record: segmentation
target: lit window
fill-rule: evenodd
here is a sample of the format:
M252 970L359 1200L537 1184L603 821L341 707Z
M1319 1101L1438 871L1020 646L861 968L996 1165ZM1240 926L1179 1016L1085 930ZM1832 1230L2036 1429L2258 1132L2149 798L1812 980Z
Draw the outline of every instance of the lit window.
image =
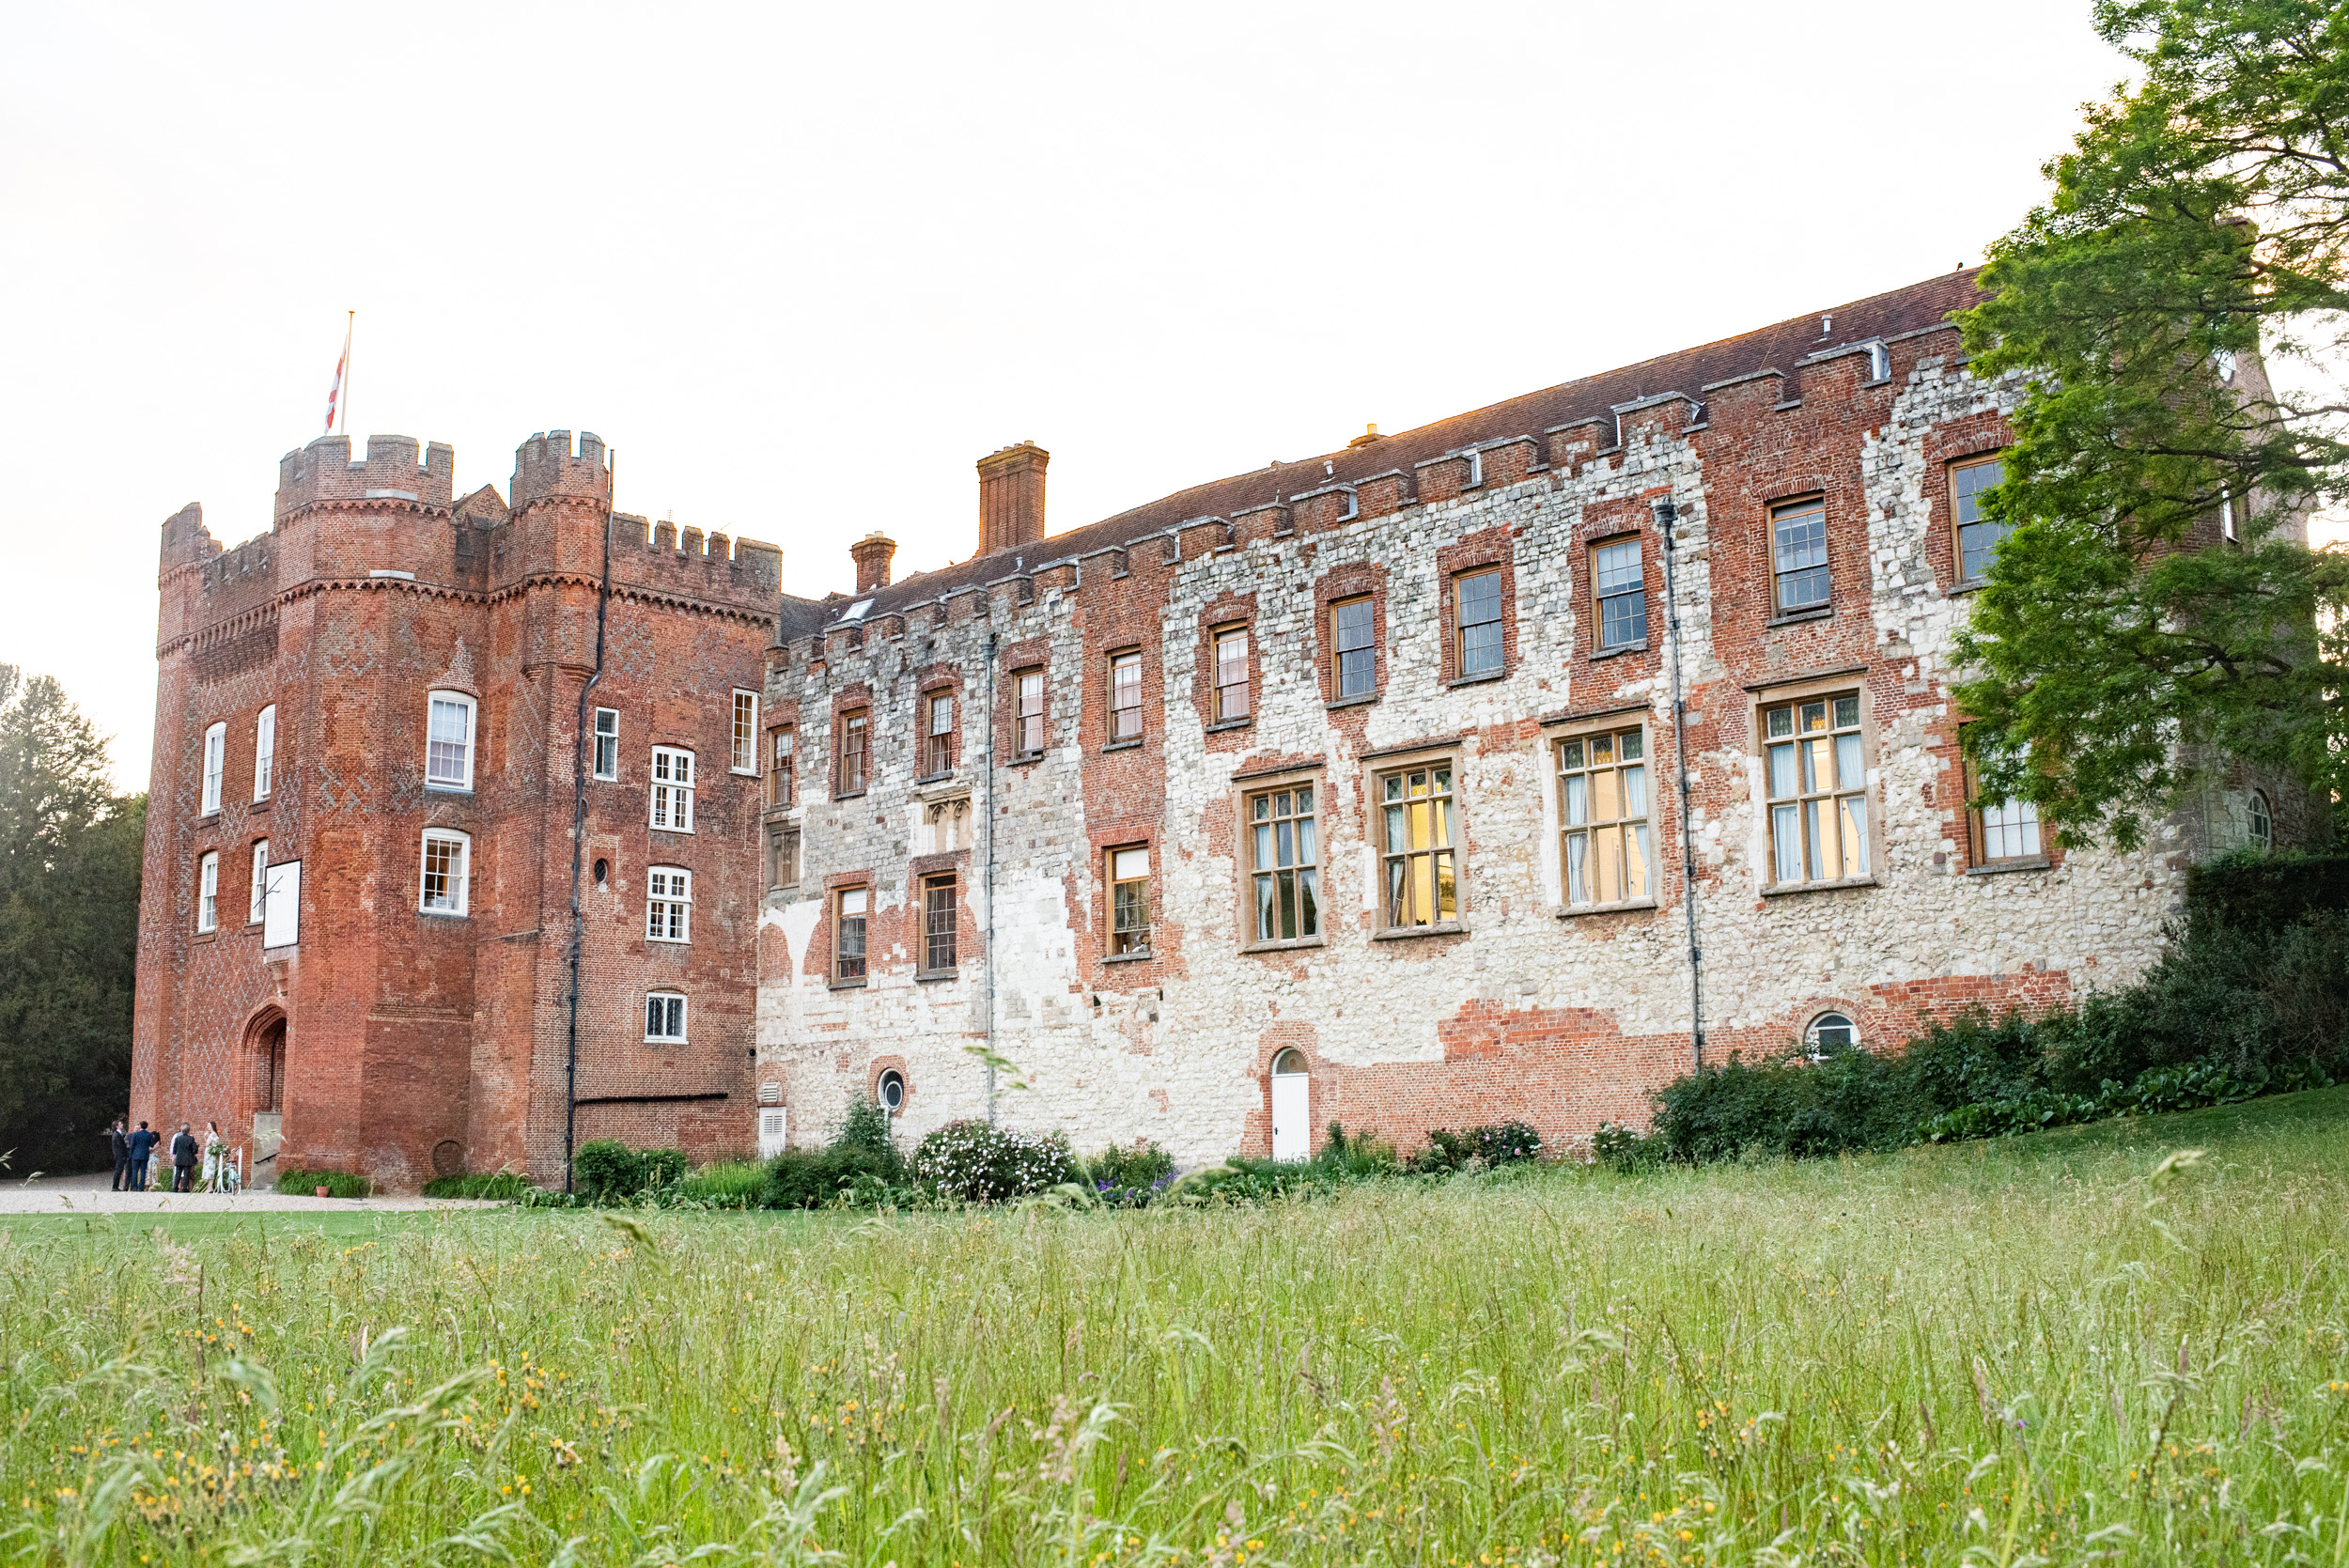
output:
M211 932L216 928L217 915L219 856L216 851L204 853L199 860L199 884L196 930L200 933Z
M2009 799L1983 806L1973 814L1977 863L2038 859L2042 856L2041 833L2035 804L2025 799ZM1968 797L1980 793L1974 760L1969 757L1966 768Z
M757 771L755 737L758 732L759 694L750 691L735 690L732 693L732 722L730 736L730 772L755 777Z
M845 797L863 793L866 787L867 777L868 715L863 709L843 714L839 745L838 776L835 794Z
M274 705L261 708L257 721L253 800L257 802L269 799L272 788L275 719Z
M800 832L798 829L781 824L770 825L768 837L769 886L777 889L796 886L799 879Z
M1110 660L1111 743L1139 739L1143 733L1142 660L1139 650L1113 654Z
M1252 940L1259 943L1318 938L1318 885L1315 785L1303 784L1251 796L1248 809L1254 913Z
M265 913L269 845L267 840L260 840L252 845L249 893L248 924L261 923Z
M1764 716L1766 778L1774 883L1781 886L1839 881L1866 876L1871 868L1859 698L1856 694L1812 700L1768 709Z
M1109 850L1108 857L1112 893L1111 951L1112 955L1149 953L1149 851L1145 846Z
M957 966L957 878L951 872L924 878L924 968L931 972L952 970Z
M1853 1020L1841 1012L1829 1011L1821 1014L1812 1021L1805 1031L1803 1041L1805 1054L1814 1062L1847 1053L1859 1047L1858 1032Z
M647 1043L686 1044L686 997L674 993L653 992L646 995L645 1038Z
M1026 670L1016 674L1019 733L1016 751L1022 756L1041 755L1046 747L1045 674L1040 670Z
M1455 580L1454 589L1456 621L1456 675L1462 677L1500 671L1503 666L1501 599L1501 573L1496 567L1464 574Z
M786 727L771 731L769 803L774 807L787 807L794 803L796 791L795 730Z
M649 940L689 942L692 896L692 872L680 868L654 866L647 871L647 907L646 936Z
M842 889L835 894L834 982L853 982L865 980L867 974L866 945L869 892L864 888Z
M1452 770L1449 765L1429 765L1385 774L1380 784L1384 828L1383 862L1385 924L1391 928L1406 929L1455 923L1458 917L1455 857L1456 831Z
M1605 651L1643 644L1646 637L1644 588L1641 541L1635 537L1595 547L1592 552L1592 577L1596 613L1598 649Z
M1773 537L1776 610L1781 615L1825 607L1829 603L1829 580L1826 544L1823 500L1813 499L1773 507L1771 515Z
M1374 644L1374 600L1366 597L1334 603L1330 608L1333 658L1333 701L1372 695L1376 689L1376 652Z
M926 776L948 773L954 766L954 737L955 698L952 692L937 692L928 696L926 703L924 771Z
M1216 633L1214 639L1215 671L1214 722L1225 722L1247 719L1250 712L1249 669L1249 634L1244 627Z
M429 829L423 833L420 908L427 913L463 915L468 910L469 836L459 831Z
M2252 790L2248 801L2248 833L2250 845L2263 852L2272 850L2274 842L2272 813L2269 801L2263 791Z
M1972 582L1986 578L1998 542L2010 531L2006 525L1988 517L1982 508L1982 495L2003 481L2003 460L1998 458L1953 466L1951 472L1951 491L1962 581Z
M226 723L216 723L206 729L204 740L201 815L209 815L218 813L221 809L225 763Z
M694 777L694 753L686 750L655 746L651 754L650 825L654 829L681 832L693 831Z
M1561 784L1562 860L1564 903L1570 907L1604 905L1655 897L1648 782L1642 730L1635 729L1567 738L1558 742L1557 755Z
M472 697L457 692L436 691L429 694L426 785L430 788L467 790L473 787L475 702Z
M616 780L618 775L619 738L618 734L618 713L615 709L599 707L595 710L593 738L594 747L592 775L599 780Z

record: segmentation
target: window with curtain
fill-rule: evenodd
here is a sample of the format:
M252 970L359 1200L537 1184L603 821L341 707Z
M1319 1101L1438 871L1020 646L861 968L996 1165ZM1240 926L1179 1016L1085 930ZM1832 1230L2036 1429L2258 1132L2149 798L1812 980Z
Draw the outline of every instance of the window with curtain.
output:
M1319 899L1315 784L1307 784L1259 792L1248 798L1248 827L1254 910L1252 940L1259 943L1311 939L1319 937Z
M1385 925L1391 929L1408 929L1453 923L1458 919L1455 853L1456 827L1452 767L1445 763L1399 769L1380 776L1379 796L1383 823L1382 856Z
M1656 896L1651 833L1649 784L1642 730L1635 727L1609 733L1568 737L1557 742L1562 831L1561 861L1565 904L1571 908L1648 900Z
M1845 880L1869 875L1871 861L1859 700L1856 693L1774 706L1764 710L1765 760L1774 884L1781 886Z

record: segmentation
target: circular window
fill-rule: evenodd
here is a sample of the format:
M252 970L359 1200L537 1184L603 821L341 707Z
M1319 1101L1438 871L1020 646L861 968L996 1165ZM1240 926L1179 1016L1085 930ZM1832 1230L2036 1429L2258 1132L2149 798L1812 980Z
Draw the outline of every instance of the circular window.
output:
M901 1072L894 1068L883 1071L877 1081L877 1097L880 1105L893 1116L900 1113L907 1095L906 1081Z
M2250 846L2263 851L2273 848L2273 823L2269 800L2263 791L2255 790L2250 793L2248 804L2248 826Z
M1848 1017L1840 1012L1828 1011L1815 1017L1806 1031L1804 1040L1806 1052L1813 1061L1845 1053L1857 1048L1859 1041L1856 1026Z
M1274 1076L1286 1076L1304 1075L1307 1071L1306 1062L1299 1050L1290 1047L1276 1054L1271 1069Z

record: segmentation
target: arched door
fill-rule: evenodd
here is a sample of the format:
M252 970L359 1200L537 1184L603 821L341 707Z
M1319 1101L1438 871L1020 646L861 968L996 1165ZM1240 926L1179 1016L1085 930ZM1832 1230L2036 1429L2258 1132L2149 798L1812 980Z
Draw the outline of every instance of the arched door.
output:
M282 1014L266 1021L255 1036L253 1067L255 1094L251 1158L255 1169L275 1157L281 1143L285 1106L288 1022Z
M1271 1078L1272 1157L1275 1160L1303 1160L1311 1157L1311 1128L1310 1079L1302 1053L1290 1048L1280 1052L1273 1061Z

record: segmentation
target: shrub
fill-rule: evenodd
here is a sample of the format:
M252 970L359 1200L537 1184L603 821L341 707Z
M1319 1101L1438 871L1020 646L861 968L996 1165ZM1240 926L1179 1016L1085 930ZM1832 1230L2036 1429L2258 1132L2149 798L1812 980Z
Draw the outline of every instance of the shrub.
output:
M1486 1168L1517 1161L1538 1160L1544 1145L1538 1132L1528 1124L1513 1121L1500 1124L1481 1125L1461 1131L1440 1128L1429 1130L1426 1144L1413 1155L1408 1164L1413 1171L1431 1172Z
M1390 1174L1403 1168L1392 1146L1377 1136L1375 1130L1367 1130L1349 1136L1339 1122L1332 1121L1328 1126L1326 1140L1312 1162L1328 1170L1352 1178Z
M859 1096L849 1103L842 1124L832 1141L832 1146L864 1151L881 1157L894 1180L901 1173L903 1159L894 1141L893 1120L888 1110L869 1096Z
M879 1202L896 1195L899 1162L866 1147L836 1141L821 1148L788 1148L771 1158L764 1169L763 1204L770 1208L813 1208L843 1203Z
M471 1199L530 1202L540 1194L520 1172L502 1171L491 1174L464 1174L436 1178L424 1184L422 1195L431 1198Z
M1109 1146L1084 1163L1082 1178L1102 1203L1111 1206L1135 1207L1143 1206L1174 1182L1174 1163L1171 1156L1154 1141L1139 1140L1132 1146Z
M977 1121L956 1121L935 1129L918 1144L912 1160L914 1174L947 1197L969 1203L998 1202L1036 1192L1077 1179L1078 1172L1065 1134L1058 1130L1037 1136L991 1127Z
M1594 1135L1593 1151L1595 1161L1609 1169L1627 1172L1653 1169L1662 1163L1666 1152L1661 1140L1643 1134L1628 1125L1610 1121L1602 1123Z
M337 1172L313 1171L288 1169L278 1175L275 1190L286 1194L311 1196L321 1186L328 1188L330 1197L347 1199L362 1199L373 1196L373 1183L370 1177Z
M724 1161L709 1164L674 1183L663 1193L677 1202L723 1209L748 1209L763 1206L768 1185L768 1167L755 1162Z
M1734 1055L1727 1063L1683 1077L1656 1092L1653 1131L1666 1158L1697 1162L1735 1158L1749 1153L1776 1156L1812 1156L1891 1147L1912 1141L1919 1122L1937 1108L1921 1100L1914 1075L1901 1056L1854 1051L1813 1063L1797 1057L1755 1066Z

